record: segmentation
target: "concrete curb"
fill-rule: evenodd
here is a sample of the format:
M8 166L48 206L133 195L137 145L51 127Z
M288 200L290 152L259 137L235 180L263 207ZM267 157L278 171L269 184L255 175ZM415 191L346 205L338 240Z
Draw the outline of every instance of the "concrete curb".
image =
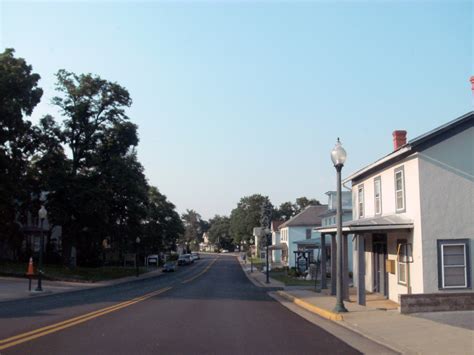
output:
M395 346L391 343L382 338L372 336L366 333L346 322L341 314L335 313L316 306L290 294L282 290L268 292L270 294L274 294L306 310L323 318L333 321L334 323L378 344L400 354L412 354L413 352L408 349L403 348L399 346ZM247 277L255 286L265 288L259 281L251 277L249 273L245 271L243 263L238 256L237 258L242 268L242 270Z
M404 354L413 354L413 352L409 349L404 348L400 346L395 346L390 342L387 341L383 338L370 335L360 330L359 328L355 327L351 324L344 321L343 316L340 314L323 309L290 294L284 291L276 291L275 293L279 296L312 313L322 317L323 318L333 321L337 324L374 342L391 350L397 353Z
M303 300L292 295L284 291L277 291L276 293L282 297L299 306L309 311L329 320L338 321L342 321L344 317L340 314L323 309Z
M55 291L47 290L40 292L31 291L19 297L16 297L4 299L0 299L0 303L8 302L27 299L34 298L44 297L61 294L77 292L81 291L113 286L127 283L131 283L147 279L159 277L163 275L162 270L158 269L142 274L138 278L135 276L129 276L112 280L86 283L82 282L60 281L48 281L51 282L55 282L77 286L77 288ZM47 288L49 286L43 286L43 288ZM3 277L7 279L9 277ZM23 280L27 280L26 278Z

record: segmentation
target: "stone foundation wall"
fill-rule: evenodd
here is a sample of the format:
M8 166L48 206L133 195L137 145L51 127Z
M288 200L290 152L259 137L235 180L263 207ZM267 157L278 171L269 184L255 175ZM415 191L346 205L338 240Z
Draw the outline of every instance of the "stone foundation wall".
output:
M464 292L462 293L443 293L421 294L403 294L399 296L400 313L406 314L410 313L423 312L448 311L469 310L474 310L474 292Z

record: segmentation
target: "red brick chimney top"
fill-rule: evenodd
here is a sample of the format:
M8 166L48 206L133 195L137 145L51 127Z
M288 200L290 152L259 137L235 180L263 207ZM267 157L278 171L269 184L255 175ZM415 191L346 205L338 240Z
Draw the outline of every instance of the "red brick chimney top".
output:
M394 150L396 150L406 144L407 140L406 135L407 135L407 131L403 130L396 130L392 133L393 136L393 140Z

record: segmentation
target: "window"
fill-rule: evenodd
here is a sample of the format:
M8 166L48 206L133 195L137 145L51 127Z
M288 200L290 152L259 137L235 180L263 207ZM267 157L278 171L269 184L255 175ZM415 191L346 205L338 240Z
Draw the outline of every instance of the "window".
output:
M377 215L381 214L382 210L381 202L382 204L381 197L381 180L380 176L374 179L374 206L375 214Z
M399 212L403 212L405 209L405 197L404 184L404 171L403 167L402 167L395 170L395 187L396 211Z
M364 186L362 185L358 187L358 216L359 218L363 218L364 216Z
M439 287L443 289L454 288L470 288L469 262L470 264L468 246L469 240L465 239L455 239L451 240L438 240L438 267Z
M398 283L402 285L408 285L408 263L412 262L412 257L411 244L408 244L406 240L397 240L397 268L398 272L397 273Z
M306 229L306 239L311 239L311 229Z

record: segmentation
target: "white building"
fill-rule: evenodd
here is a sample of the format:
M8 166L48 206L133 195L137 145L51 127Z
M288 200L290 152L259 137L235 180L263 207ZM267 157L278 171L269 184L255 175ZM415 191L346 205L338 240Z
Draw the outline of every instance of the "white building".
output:
M325 193L328 197L328 209L321 215L322 219L321 223L322 227L332 226L334 227L336 226L337 204L337 191L329 191ZM350 191L341 191L342 209L342 221L344 222L352 220L352 195ZM352 254L353 246L352 239L353 235L348 235L348 265L347 267L349 272L353 272L353 258ZM326 246L331 243L329 239L325 241ZM330 251L330 247L327 249ZM331 255L334 253L330 252Z
M394 151L354 173L344 180L344 184L352 183L353 221L343 223L343 232L357 234L357 244L354 256L357 267L357 283L365 286L359 288L359 303L365 304L365 290L384 294L389 299L401 304L412 294L424 294L428 300L426 304L436 302L442 293L446 304L446 293L453 293L451 297L473 296L472 291L473 278L471 264L474 246L474 112L470 112L407 143L405 130L393 132ZM335 228L324 227L317 229L322 233L333 233Z
M199 245L199 250L203 252L212 252L215 250L216 246L209 241L209 236L207 232L204 232L202 236L203 242L202 241Z
M281 225L279 226L281 251L281 260L282 264L291 267L296 267L296 262L295 253L298 249L297 241L313 239L318 239L320 235L319 232L313 229L321 226L322 214L327 211L327 205L317 205L315 206L309 206L304 210Z

